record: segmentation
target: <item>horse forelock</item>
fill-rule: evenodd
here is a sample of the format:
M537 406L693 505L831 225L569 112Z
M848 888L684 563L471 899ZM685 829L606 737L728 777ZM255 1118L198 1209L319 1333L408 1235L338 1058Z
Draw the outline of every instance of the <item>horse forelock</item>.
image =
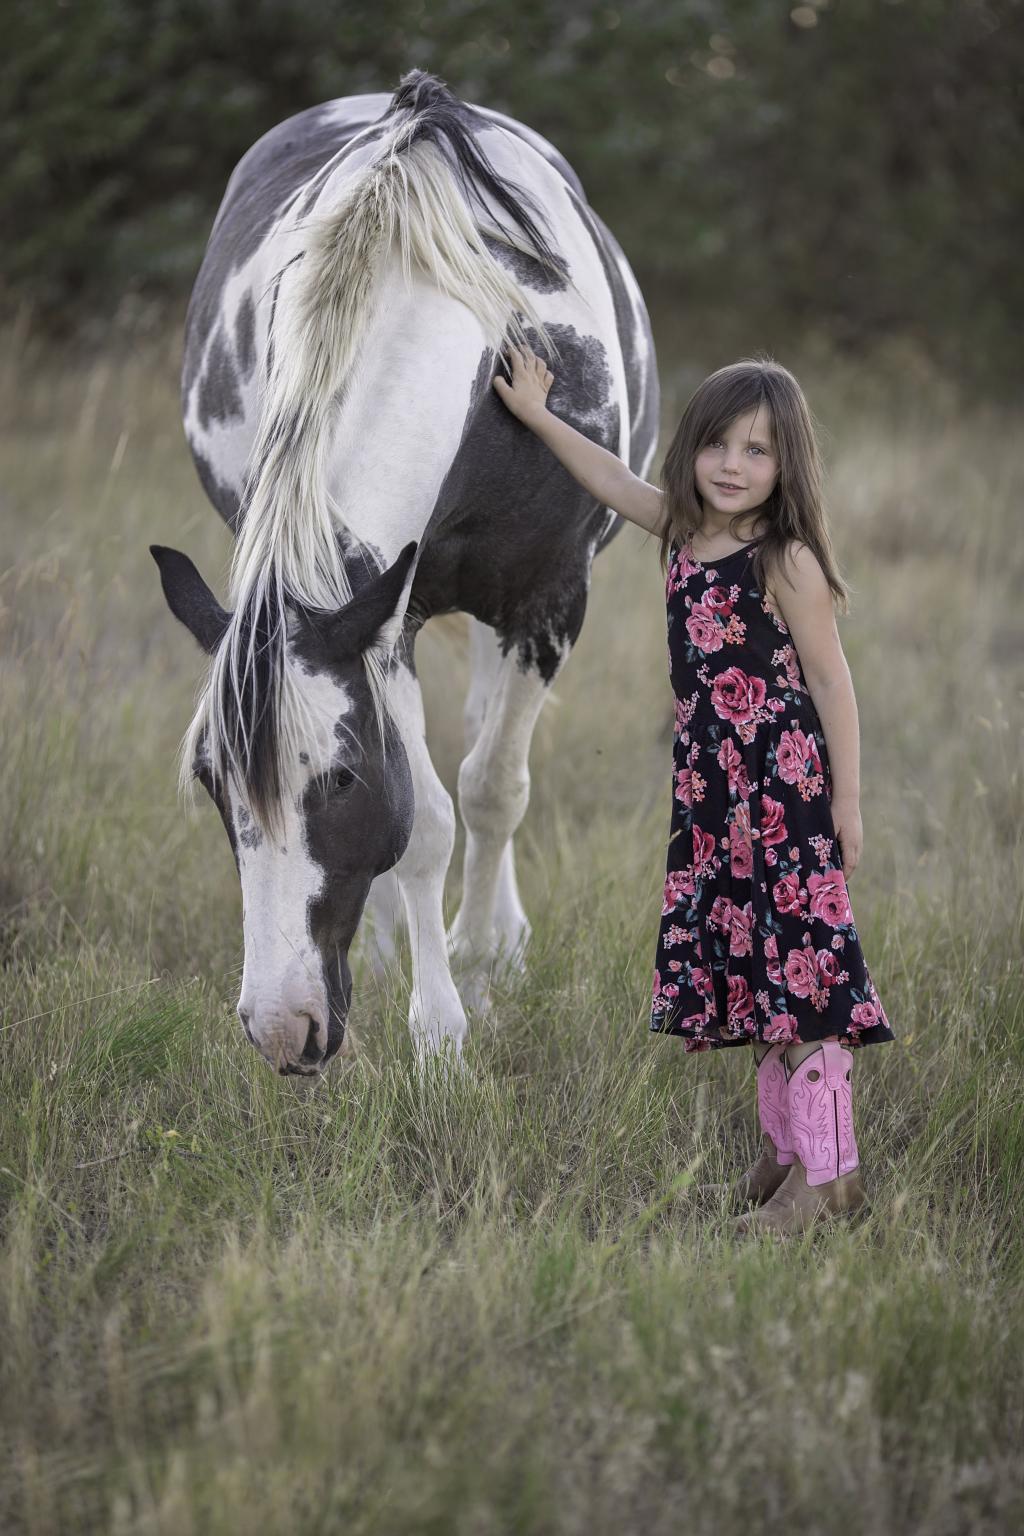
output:
M390 655L380 643L368 647L360 656L369 702L370 721L355 721L338 715L339 704L346 709L358 698L333 675L326 657L322 669L310 664L308 653L299 662L290 651L289 639L296 626L326 617L332 610L311 610L279 600L272 587L235 612L211 666L196 714L182 748L182 779L190 779L194 759L201 758L215 782L233 781L259 827L270 834L280 829L286 797L300 794L306 779L329 768L342 740L365 747L358 726L378 733L385 761L389 731L395 728L388 691Z

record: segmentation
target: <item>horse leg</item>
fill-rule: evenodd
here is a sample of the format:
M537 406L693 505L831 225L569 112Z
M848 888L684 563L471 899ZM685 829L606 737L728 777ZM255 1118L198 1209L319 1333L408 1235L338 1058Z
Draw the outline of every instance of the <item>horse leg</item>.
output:
M413 780L415 803L413 826L407 848L395 867L409 934L413 975L409 1027L419 1060L451 1040L459 1057L467 1026L464 1007L452 977L447 953L443 908L444 880L455 842L455 814L452 799L437 774L426 746L423 702L419 682L409 669L399 664L391 676L392 710L400 729Z
M396 872L392 868L377 877L372 882L361 927L367 960L373 975L380 980L398 963L397 939L402 923L402 899ZM470 751L481 727L500 658L497 638L492 628L468 615L471 677L463 712L465 751ZM518 901L510 846L502 867L502 879L499 884L499 909L513 911ZM525 917L519 906L520 926Z
M493 690L501 659L500 647L494 629L469 615L470 680L463 711L464 742L466 754L471 750L478 736L486 714L488 700Z
M458 778L459 809L467 831L462 900L449 937L450 950L460 966L463 995L473 1006L487 1008L490 964L500 951L519 964L531 931L516 888L511 840L525 813L529 797L528 755L532 733L551 684L530 666L524 672L515 649L497 661L485 711L472 746L460 766ZM561 667L570 649L565 645L560 661Z
M489 699L494 690L502 658L499 641L494 629L470 616L471 681L464 711L464 737L466 754L472 750L482 727ZM521 967L523 953L530 934L530 926L520 898L515 874L514 845L511 836L506 843L499 868L493 928L495 949L509 956L511 962Z
M372 974L380 981L398 964L398 950L396 940L403 922L401 894L395 869L388 869L372 881L360 930L363 939L364 951Z
M483 725L489 699L493 693L501 662L500 646L494 629L469 615L471 678L463 713L465 752L470 753ZM515 965L522 965L522 952L529 938L530 926L520 898L516 880L513 841L511 836L505 846L499 868L494 920L494 937L496 949L507 954Z

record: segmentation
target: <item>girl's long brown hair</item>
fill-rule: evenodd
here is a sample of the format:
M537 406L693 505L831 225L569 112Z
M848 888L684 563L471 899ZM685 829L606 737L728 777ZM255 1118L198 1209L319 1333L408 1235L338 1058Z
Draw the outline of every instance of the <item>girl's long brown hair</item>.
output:
M763 405L768 413L773 442L779 461L779 475L770 497L756 512L766 526L753 554L753 573L763 593L766 568L783 571L783 555L790 540L802 540L816 555L840 612L848 612L848 591L836 564L823 505L821 457L812 418L799 382L788 370L768 357L745 359L717 370L704 380L687 403L664 460L660 479L666 516L660 533L661 568L666 571L672 542L684 543L691 534L701 532L704 514L695 479L695 458L703 447L722 433L736 418ZM731 523L747 514L737 513Z

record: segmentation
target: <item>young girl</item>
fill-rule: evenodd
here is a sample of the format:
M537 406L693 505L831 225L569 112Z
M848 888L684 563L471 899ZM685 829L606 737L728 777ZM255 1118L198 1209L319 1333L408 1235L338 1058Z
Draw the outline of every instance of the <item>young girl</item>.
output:
M661 490L633 475L621 460L554 416L545 405L554 376L532 351L511 349L511 382L497 375L493 386L510 410L542 439L595 499L660 538L666 589L671 682L675 696L674 787L664 900L654 972L651 1030L683 1037L687 1052L752 1044L762 1142L759 1158L740 1180L741 1230L800 1231L823 1215L852 1211L865 1201L852 1118L852 1048L894 1038L865 964L845 883L861 857L858 718L852 682L835 624L834 599L847 611L847 593L834 561L822 503L820 457L805 397L794 376L771 360L739 362L707 377L687 404L664 460Z

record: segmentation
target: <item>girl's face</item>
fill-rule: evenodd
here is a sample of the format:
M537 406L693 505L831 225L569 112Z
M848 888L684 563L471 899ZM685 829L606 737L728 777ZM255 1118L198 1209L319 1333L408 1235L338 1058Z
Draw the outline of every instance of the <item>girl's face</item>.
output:
M727 515L755 510L769 497L778 479L779 463L772 436L770 414L761 403L756 409L735 418L721 434L708 442L699 450L695 462L695 477L698 492L705 506Z

